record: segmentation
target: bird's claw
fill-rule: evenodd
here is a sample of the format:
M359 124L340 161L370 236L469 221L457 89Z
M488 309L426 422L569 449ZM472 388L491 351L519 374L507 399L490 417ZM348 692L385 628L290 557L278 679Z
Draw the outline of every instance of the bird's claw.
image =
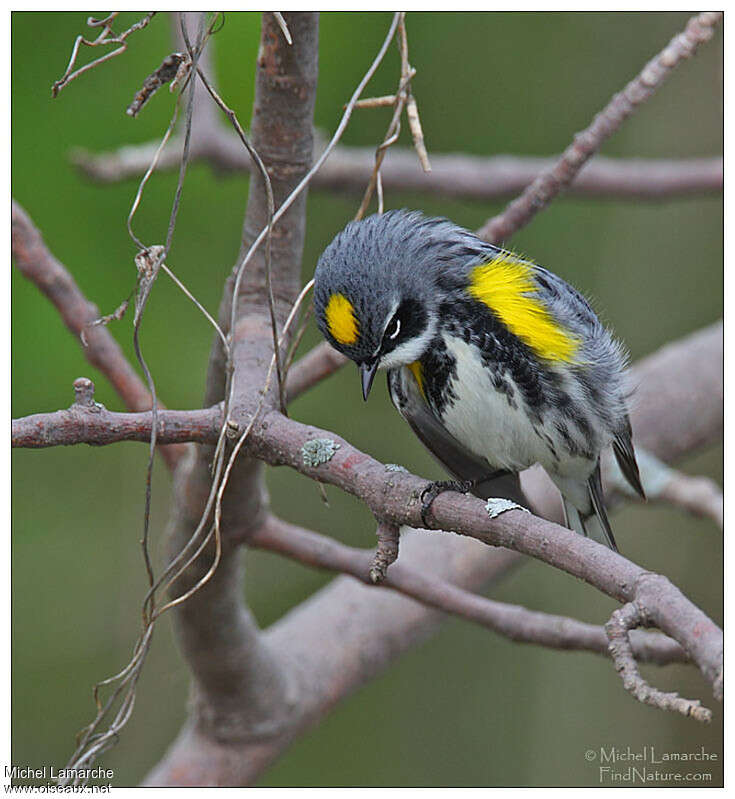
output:
M429 526L428 514L434 501L439 494L449 491L455 491L459 493L466 493L472 489L475 485L475 481L469 480L465 481L448 480L444 481L436 481L430 482L422 492L420 498L422 503L421 512L421 518L424 525Z

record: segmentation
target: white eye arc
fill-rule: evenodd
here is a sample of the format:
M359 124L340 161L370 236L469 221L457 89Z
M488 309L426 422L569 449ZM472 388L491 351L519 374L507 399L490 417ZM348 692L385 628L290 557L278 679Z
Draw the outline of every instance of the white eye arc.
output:
M389 329L394 326L396 328L391 332L387 332L387 336L390 340L394 340L399 334L401 326L400 319L396 317L391 325Z

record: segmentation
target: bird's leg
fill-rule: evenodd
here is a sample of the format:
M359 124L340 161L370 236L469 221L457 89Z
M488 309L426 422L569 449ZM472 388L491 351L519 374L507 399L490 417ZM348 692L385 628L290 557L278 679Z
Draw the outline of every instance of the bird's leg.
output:
M423 522L427 527L429 523L427 515L433 502L439 494L449 491L455 491L459 493L466 493L470 491L477 485L479 481L475 480L458 481L454 480L448 480L444 481L436 481L430 482L422 492L420 497L422 502L421 517Z

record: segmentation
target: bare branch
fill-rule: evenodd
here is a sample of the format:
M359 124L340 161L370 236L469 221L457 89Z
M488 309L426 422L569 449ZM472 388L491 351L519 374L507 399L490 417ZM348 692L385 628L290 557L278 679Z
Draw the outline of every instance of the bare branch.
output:
M150 12L121 34L113 34L112 25L119 12L114 12L102 19L88 18L87 25L93 28L103 28L95 40L90 41L79 35L75 41L69 63L63 76L52 85L52 96L56 97L61 90L70 82L82 74L107 61L123 53L127 48L127 37L138 30L146 27L157 12ZM91 62L74 70L79 50L82 45L92 48L116 43L120 45L116 50L108 52Z
M142 411L151 408L151 396L144 383L127 360L122 350L113 337L103 325L94 325L100 316L98 308L86 299L68 271L48 250L39 232L25 211L16 201L12 202L12 255L19 270L41 290L56 307L69 330L77 337L84 337L83 351L88 361L106 376L127 407L134 411ZM186 450L181 447L163 447L160 452L172 469Z
M466 535L493 546L502 546L530 555L585 581L612 597L625 602L638 599L636 586L645 571L616 553L566 529L519 511L510 511L490 521L482 501L466 495L440 494L432 506L435 528ZM388 481L384 466L337 436L271 413L265 419L267 426L253 430L253 439L259 455L273 465L287 465L314 479L338 486L364 501L377 518L399 526L418 527L422 526L420 497L426 482L409 474L393 473ZM646 607L655 624L685 647L716 691L722 676L722 633L705 614L689 602L674 586L662 578L657 584L657 593ZM316 466L301 456L302 447L313 439L332 440L334 448L333 456Z
M554 167L538 176L530 186L500 214L489 220L478 232L481 237L492 243L504 241L527 223L568 185L572 182L582 166L621 125L647 100L653 95L675 67L695 53L699 45L710 40L714 34L714 27L722 18L722 12L704 12L690 19L684 31L672 39L667 46L645 66L638 76L627 85L623 91L615 95L605 108L598 114L588 128L575 136L573 142L564 152Z
M391 107L395 105L397 99L395 95L385 95L362 99L355 103L355 109L367 109L385 107Z
M403 563L393 565L380 581L375 581L372 576L374 557L369 551L346 546L327 537L271 517L250 536L247 543L254 547L273 551L311 566L351 575L367 585L379 584L415 599L430 607L477 623L516 642L536 644L556 649L587 651L609 656L608 639L602 627L488 599L463 589L433 574L424 574ZM650 662L662 665L673 662L687 662L688 658L679 645L662 635L637 632L632 634L631 642L635 658L641 662Z
M499 155L486 157L463 154L432 153L430 174L417 170L415 152L396 146L387 152L381 168L381 177L385 190L396 192L417 192L482 200L504 199L522 192L541 172L552 169L557 160L549 157ZM675 197L722 192L723 161L720 157L681 159L629 159L598 156L585 164L566 191L566 195L601 198L659 200ZM79 148L70 153L71 161L89 178L101 183L117 182L143 174L158 143L125 146L113 152L93 154ZM362 192L374 166L374 149L339 145L311 181L314 188L355 193ZM192 160L206 163L219 172L249 172L252 164L235 136L217 126L207 129L207 137L195 138L192 144ZM177 168L181 155L181 142L175 139L163 150L158 168L163 171ZM356 103L356 107L381 107L395 104L395 95L382 98L370 98Z
M376 550L370 567L369 574L370 581L375 584L385 581L388 567L397 560L399 549L399 536L400 532L398 527L381 521L377 528L376 535L378 542Z
M666 710L670 710L706 723L711 721L711 712L697 700L687 700L674 693L666 693L652 687L640 675L630 639L630 631L644 622L645 612L632 601L614 611L605 628L610 643L609 648L616 667L621 676L625 688L639 701Z
M83 443L91 445L105 445L123 441L134 441L149 442L151 437L152 417L151 412L127 413L112 412L97 403L91 406L75 402L69 409L24 417L12 420L12 447L42 448ZM159 410L157 440L162 444L168 444L188 442L205 443L216 443L222 423L222 407L216 406L209 409L180 411L174 410Z

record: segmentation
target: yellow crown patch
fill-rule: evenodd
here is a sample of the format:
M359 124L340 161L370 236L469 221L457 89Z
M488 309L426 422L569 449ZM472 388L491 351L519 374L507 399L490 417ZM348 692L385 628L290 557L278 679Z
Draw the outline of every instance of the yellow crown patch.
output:
M336 341L344 345L351 345L357 342L359 335L359 327L352 303L341 293L331 294L325 310L325 317L329 331Z
M514 259L510 254L504 252L486 264L475 267L471 272L469 290L471 296L488 306L510 331L531 348L538 356L547 360L573 362L580 343L578 338L566 330L557 323L537 298L528 295L538 290L531 277L531 265Z

